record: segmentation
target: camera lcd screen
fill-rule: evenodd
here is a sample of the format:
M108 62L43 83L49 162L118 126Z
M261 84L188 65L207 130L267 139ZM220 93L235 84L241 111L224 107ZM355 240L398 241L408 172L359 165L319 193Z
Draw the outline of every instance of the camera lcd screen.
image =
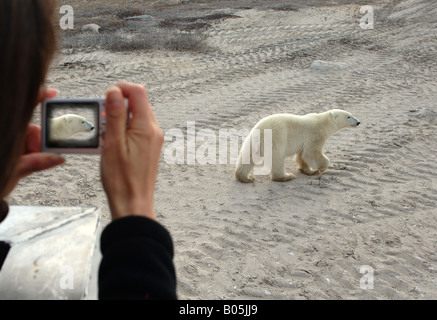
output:
M46 125L46 148L97 148L99 145L99 102L80 102L58 103L54 102L46 104L46 114L47 118Z

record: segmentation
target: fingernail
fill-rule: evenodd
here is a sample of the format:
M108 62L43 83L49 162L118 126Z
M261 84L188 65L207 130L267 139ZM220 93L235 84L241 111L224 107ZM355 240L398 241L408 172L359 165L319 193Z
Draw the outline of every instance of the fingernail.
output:
M115 90L119 92L121 92L120 88L116 86L112 86L107 90L107 94L108 93Z
M112 86L114 87L109 88L107 92L107 102L110 104L116 104L120 103L121 99L120 94L119 96L120 90L118 87ZM114 92L115 90L119 92L116 93Z
M52 155L49 160L52 165L60 165L64 163L65 163L66 159L63 157L59 155L54 154L56 155Z
M47 88L46 91L46 93L54 93L56 95L60 93L61 92L57 89L53 88Z
M108 116L119 116L120 114L123 110L122 106L124 105L123 98L121 91L118 87L112 87L108 90L106 98L106 111Z

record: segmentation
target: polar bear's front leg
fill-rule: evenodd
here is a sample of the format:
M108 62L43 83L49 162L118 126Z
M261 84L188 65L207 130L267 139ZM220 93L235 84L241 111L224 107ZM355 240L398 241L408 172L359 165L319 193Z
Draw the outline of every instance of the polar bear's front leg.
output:
M322 173L326 171L330 164L330 162L328 158L322 153L317 153L314 160L315 162L315 167L319 173Z
M274 156L272 160L271 180L279 182L284 182L289 181L296 178L297 177L293 174L289 174L285 172L285 158L283 157L276 157Z
M318 151L306 151L302 153L301 158L302 162L306 164L306 166L316 170L314 171L311 170L312 174L322 173L326 171L326 170L329 166L330 162L329 160L322 152ZM298 159L298 157L295 158Z
M317 174L317 171L311 169L309 165L304 161L302 157L302 153L301 152L297 154L295 158L295 161L298 165L298 170L303 173L307 175L313 175Z

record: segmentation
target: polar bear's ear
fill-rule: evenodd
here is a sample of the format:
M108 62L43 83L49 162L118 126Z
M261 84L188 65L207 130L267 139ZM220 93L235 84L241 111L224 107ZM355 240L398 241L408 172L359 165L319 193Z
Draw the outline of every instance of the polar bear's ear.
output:
M63 119L66 126L68 126L72 124L72 119L69 117L64 117L64 119Z
M329 112L332 118L335 119L336 119L337 116L335 111L331 111Z

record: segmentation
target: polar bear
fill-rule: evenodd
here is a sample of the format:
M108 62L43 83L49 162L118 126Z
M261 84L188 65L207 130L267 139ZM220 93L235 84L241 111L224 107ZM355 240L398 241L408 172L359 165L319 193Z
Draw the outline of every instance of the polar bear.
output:
M68 114L55 118L49 119L49 127L50 139L53 141L58 141L70 139L74 135L79 133L90 132L94 130L94 126L90 123L84 117L74 114Z
M260 155L260 150L264 150L264 144L263 133L265 129L271 129L272 138L271 141L271 167L270 174L273 181L285 182L294 179L295 175L285 172L284 162L286 157L295 155L295 160L298 166L299 171L308 175L312 175L323 172L328 168L330 161L323 153L323 149L326 142L329 137L340 130L351 127L357 127L361 122L351 114L345 110L334 109L326 112L317 114L313 113L302 116L289 114L277 114L269 116L259 121L251 131L243 143L239 156L235 173L236 178L242 182L247 183L254 182L253 175L250 175L250 171L255 165L253 160L254 152ZM252 137L257 129L260 137L258 148L254 148L250 153ZM243 157L244 153L250 156Z

